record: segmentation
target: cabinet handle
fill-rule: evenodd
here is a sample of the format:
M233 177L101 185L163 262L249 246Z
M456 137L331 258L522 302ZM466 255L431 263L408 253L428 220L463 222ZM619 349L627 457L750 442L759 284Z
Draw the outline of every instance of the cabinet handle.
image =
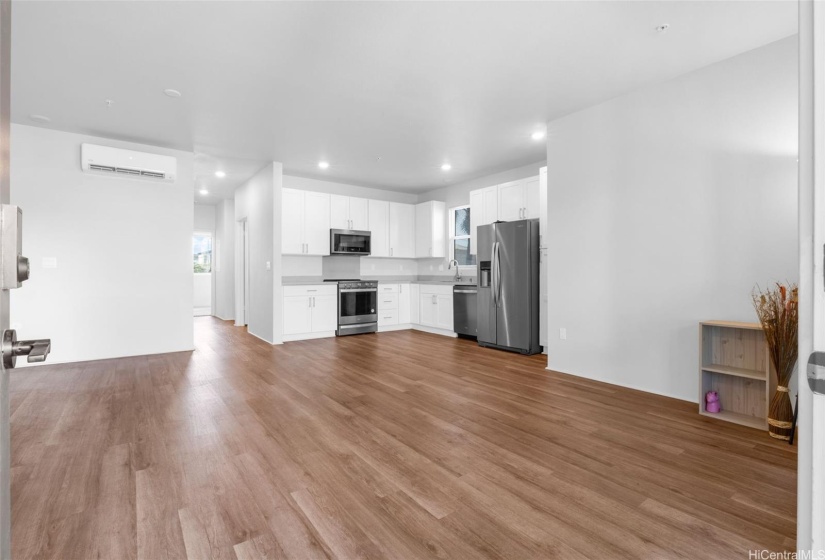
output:
M392 258L393 254L393 248L390 248L390 255Z
M317 289L312 289L310 290L306 290L309 292L317 292Z

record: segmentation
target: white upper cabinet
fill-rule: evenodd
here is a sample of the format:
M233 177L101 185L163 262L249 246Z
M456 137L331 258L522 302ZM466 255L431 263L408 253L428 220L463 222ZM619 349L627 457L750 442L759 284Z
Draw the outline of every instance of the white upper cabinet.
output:
M513 221L540 217L539 204L540 178L537 176L498 185L498 219L504 221Z
M369 203L368 199L359 198L336 195L330 195L330 227L333 229L354 230L369 231Z
M329 255L330 203L330 195L326 194L285 188L282 194L282 254L310 255Z
M409 204L389 202L389 256L396 258L416 258L415 241L415 205Z
M524 219L524 213L526 206L526 180L518 180L499 185L498 190L498 216L501 221L514 221Z
M494 186L476 190L470 192L471 240L471 254L476 254L476 249L477 227L494 223L498 218L498 186Z
M525 187L526 195L526 205L525 218L530 219L541 218L541 183L540 176L527 178Z
M416 205L415 224L415 256L420 259L429 257L442 258L446 256L446 207L444 202L436 201L430 201Z
M282 254L305 254L304 251L305 246L304 241L304 191L300 191L291 189L284 188L282 192Z
M390 257L390 203L385 201L369 200L368 206L369 224L368 230L371 232L371 256L376 257Z

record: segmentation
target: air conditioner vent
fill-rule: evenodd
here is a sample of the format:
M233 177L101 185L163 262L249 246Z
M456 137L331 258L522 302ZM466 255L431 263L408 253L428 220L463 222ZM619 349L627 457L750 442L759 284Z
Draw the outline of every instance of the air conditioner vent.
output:
M138 169L134 169L118 167L114 170L118 173L121 173L135 175L141 175L141 171Z
M174 182L177 169L177 162L175 157L89 144L83 143L81 147L81 166L84 171L112 173L142 179L154 181Z
M116 168L115 167L96 164L90 164L89 167L90 169L100 171L115 172Z

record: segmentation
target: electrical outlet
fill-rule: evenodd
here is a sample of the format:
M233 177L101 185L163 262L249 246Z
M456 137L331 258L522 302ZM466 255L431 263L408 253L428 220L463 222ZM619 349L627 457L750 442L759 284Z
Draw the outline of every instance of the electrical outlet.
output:
M266 261L265 266L267 271L271 270L271 263L270 261Z
M567 338L567 332L566 328L560 328L559 331L559 338L562 340L566 340Z

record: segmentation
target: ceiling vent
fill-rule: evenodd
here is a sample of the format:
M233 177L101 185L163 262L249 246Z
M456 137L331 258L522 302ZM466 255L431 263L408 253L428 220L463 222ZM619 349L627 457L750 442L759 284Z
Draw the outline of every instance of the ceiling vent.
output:
M176 175L177 161L174 157L83 143L81 147L81 166L83 171L101 174L112 174L170 182L174 182Z

